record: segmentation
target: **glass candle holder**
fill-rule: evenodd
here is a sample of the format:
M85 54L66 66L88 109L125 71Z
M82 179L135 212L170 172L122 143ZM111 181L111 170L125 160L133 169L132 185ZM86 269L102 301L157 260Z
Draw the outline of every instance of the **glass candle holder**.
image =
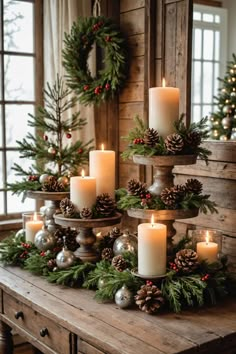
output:
M192 239L193 249L196 251L198 255L198 259L201 261L205 260L209 263L213 263L218 261L221 253L222 245L222 234L220 231L207 229L198 229L200 230L196 230L192 231Z
M28 242L32 242L33 244L35 236L38 231L41 230L44 224L44 217L43 213L37 212L28 212L22 214L23 222L23 228L25 231L25 241Z

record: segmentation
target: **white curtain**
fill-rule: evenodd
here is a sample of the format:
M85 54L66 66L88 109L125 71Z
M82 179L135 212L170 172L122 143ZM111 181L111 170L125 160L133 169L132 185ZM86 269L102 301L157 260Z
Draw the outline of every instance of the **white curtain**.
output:
M62 51L64 43L64 33L70 33L72 24L77 21L78 16L82 16L84 17L91 16L91 0L46 0L44 3L44 84L48 82L52 84L55 82L57 74L63 78L65 74L64 68L62 65ZM74 111L80 111L80 117L87 119L87 124L80 130L72 133L72 142L81 139L84 143L94 138L94 147L96 144L95 137L94 111L93 106L86 106L79 104L74 109ZM93 63L89 63L91 69ZM92 55L90 61L93 61Z

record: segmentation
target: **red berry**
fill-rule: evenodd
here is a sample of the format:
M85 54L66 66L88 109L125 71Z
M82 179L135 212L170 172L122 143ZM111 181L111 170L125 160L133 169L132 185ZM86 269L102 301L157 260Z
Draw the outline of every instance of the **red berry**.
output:
M69 140L72 136L71 133L67 133L66 136Z
M151 194L149 193L146 194L146 199L150 199L151 198Z
M89 89L89 85L84 85L83 90L86 91Z
M110 42L111 41L111 37L110 36L106 36L105 40L106 42Z
M105 88L106 90L110 90L110 84L108 83L106 83Z
M94 92L97 96L98 95L102 92L102 87L101 86L97 86L94 90Z
M81 147L78 151L79 155L80 154L84 151L83 150Z
M45 134L44 134L43 138L46 142L48 140L48 136Z
M40 256L45 256L47 254L43 251L41 251Z

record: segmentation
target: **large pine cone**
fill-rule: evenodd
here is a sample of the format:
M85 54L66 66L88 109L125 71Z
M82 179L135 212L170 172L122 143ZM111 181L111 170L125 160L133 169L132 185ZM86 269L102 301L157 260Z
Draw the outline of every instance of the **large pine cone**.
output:
M188 146L190 149L194 149L200 145L201 143L201 136L200 132L196 131L191 131L186 135L185 140L186 149Z
M183 272L184 273L189 273L195 270L198 266L198 256L196 252L194 250L190 249L183 249L176 253L176 256L174 262L179 270Z
M151 147L154 147L158 142L159 144L159 135L158 131L153 128L149 128L145 131L144 136L144 140L145 144Z
M161 199L168 209L177 209L179 206L180 201L182 200L185 193L185 187L180 185L177 185L169 188L165 188L161 193L160 197Z
M113 249L108 247L106 248L105 248L102 250L101 257L104 261L105 260L111 261L112 260L114 255L113 253Z
M53 192L61 192L65 190L65 186L62 183L58 182L57 178L54 176L48 176L47 180L42 184L42 191Z
M186 192L196 194L198 195L201 194L203 186L201 182L196 179L187 179L187 181L185 185L186 191Z
M152 314L158 311L164 303L164 298L163 298L161 290L156 286L151 284L146 284L148 285L142 285L140 289L140 290L137 291L137 295L135 295L135 302L139 307L142 311L144 311L149 314Z
M110 195L108 193L104 193L96 197L96 210L99 215L106 217L108 217L114 214L116 208L116 204L114 199L112 199Z
M122 235L122 233L118 227L114 227L109 233L110 238L114 241L115 241L115 239Z
M146 184L139 181L135 179L131 179L128 183L127 190L128 190L128 194L141 197L142 195L146 195L147 191L147 186Z
M168 135L165 140L165 146L168 152L172 154L176 154L182 151L184 146L184 141L182 137L178 134L177 133L173 133L173 134Z
M63 198L60 203L60 209L64 217L69 218L74 218L72 217L76 216L76 208L72 202L71 202L69 198Z
M112 264L115 268L116 270L120 272L124 271L127 267L127 263L125 259L124 259L122 255L119 255L115 256L112 260Z
M64 242L63 238L65 235L65 245L69 250L74 251L79 247L78 243L76 241L76 237L78 234L78 233L75 229L71 229L70 227L66 228L59 228L55 231L54 235L56 239L56 243L57 247L61 248L64 246Z
M91 219L93 217L93 213L91 208L90 208L85 207L81 209L80 213L80 217L83 219Z

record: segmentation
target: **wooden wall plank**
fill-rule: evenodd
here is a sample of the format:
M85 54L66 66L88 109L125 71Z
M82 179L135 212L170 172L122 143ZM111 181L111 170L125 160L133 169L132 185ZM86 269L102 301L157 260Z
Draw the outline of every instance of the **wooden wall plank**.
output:
M120 23L124 32L129 34L129 36L132 35L144 33L145 24L144 21L144 12L145 12L144 8L142 8L130 12L122 13L120 16Z
M139 56L141 57L134 57L130 66L130 71L128 81L133 82L143 81L144 65L144 56Z
M124 88L121 93L119 97L119 99L120 103L135 102L143 102L144 96L144 83L142 82L138 82L136 83L131 83L125 87Z
M139 34L135 35L134 35L128 38L128 44L130 48L131 53L133 57L138 56L143 56L145 53L144 37L144 33Z
M164 78L165 76L167 86L171 86L176 87L176 48L177 42L176 38L177 32L176 34L177 20L177 8L176 3L169 4L165 5L165 41L164 58L165 62L164 71Z
M145 0L120 0L120 13L125 12L139 8L144 7L145 5Z
M134 102L131 102L127 103L120 103L119 106L119 115L120 119L132 119L137 115L139 115L141 119L143 115L143 102L138 102L132 103Z

